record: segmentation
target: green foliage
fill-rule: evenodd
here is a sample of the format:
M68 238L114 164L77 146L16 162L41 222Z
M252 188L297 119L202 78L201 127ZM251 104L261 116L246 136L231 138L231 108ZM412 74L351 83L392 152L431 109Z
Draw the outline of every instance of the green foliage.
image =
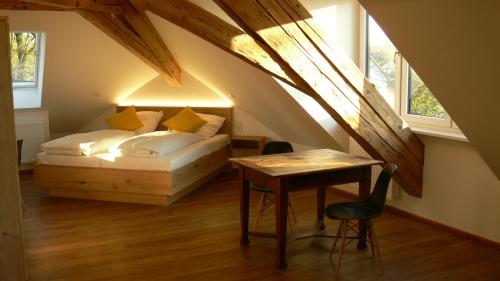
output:
M445 118L445 112L443 108L437 100L423 82L414 71L410 70L411 72L411 91L409 99L409 113L411 114L431 117L440 118Z
M18 33L10 33L10 40L11 60L12 74L13 82L35 82L36 56L36 39L37 41L36 33Z

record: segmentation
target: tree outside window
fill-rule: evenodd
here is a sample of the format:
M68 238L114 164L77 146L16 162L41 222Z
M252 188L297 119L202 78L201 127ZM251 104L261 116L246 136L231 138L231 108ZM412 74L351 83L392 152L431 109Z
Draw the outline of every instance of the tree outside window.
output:
M409 93L408 97L409 101L407 110L409 114L438 118L445 118L445 113L444 109L431 92L425 85L418 75L410 67L409 88Z
M27 32L16 32L10 34L11 58L12 78L14 86L36 86L37 79L38 49L38 43L39 37L37 33Z

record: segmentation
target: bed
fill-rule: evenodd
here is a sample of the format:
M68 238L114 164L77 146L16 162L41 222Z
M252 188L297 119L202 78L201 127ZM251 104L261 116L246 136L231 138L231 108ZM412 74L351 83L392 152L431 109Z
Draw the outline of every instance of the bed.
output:
M90 156L50 155L43 153L39 155L39 160L34 169L34 181L37 186L48 188L50 196L155 205L169 205L196 189L229 167L228 160L231 154L230 143L230 138L232 131L232 108L215 108L193 107L194 112L221 116L226 118L223 125L214 137L194 143L158 159L150 159L122 157L114 158L105 153ZM135 107L139 111L163 111L164 115L160 123L178 113L183 108L179 107ZM123 111L127 107L117 107L117 112Z

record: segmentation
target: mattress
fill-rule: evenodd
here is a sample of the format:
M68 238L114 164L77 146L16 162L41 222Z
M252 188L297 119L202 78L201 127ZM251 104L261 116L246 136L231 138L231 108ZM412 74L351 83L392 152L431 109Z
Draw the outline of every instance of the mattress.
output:
M38 163L49 165L72 166L102 168L128 169L133 170L143 170L166 171L170 172L178 169L196 160L225 146L229 143L229 139L228 135L222 134L218 134L213 137L200 141L170 153L160 158L144 158L136 157L116 156L110 153L98 154L91 156L52 155L44 153L38 154Z
M100 167L100 158L96 157L96 155L92 156L81 156L65 155L61 155L49 154L45 152L42 152L37 155L38 160L37 163L40 164L51 165L68 166L87 167L91 167L96 168Z

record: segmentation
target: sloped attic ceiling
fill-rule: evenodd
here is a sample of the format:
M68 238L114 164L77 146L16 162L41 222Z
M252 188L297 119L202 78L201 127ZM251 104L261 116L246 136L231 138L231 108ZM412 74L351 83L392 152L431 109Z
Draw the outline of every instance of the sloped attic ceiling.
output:
M402 120L389 106L377 91L349 58L345 58L324 40L323 31L314 22L311 15L297 0L260 2L256 0L245 3L239 1L223 0L214 1L244 29L245 33L187 1L153 1L149 0L115 1L112 7L118 11L95 11L97 7L106 6L105 2L84 2L91 5L80 6L79 2L60 2L48 0L36 2L45 4L40 8L61 7L75 10L147 63L156 69L154 61L160 58L157 48L156 29L150 28L151 24L142 11L148 9L189 30L249 63L289 83L312 98L374 157L385 161L397 163L400 167L395 177L403 188L411 194L421 196L422 187L423 145L410 130L402 125Z
M179 89L168 86L155 71L119 44L74 12L30 11L1 11L2 15L8 15L12 30L32 30L46 32L47 36L45 72L44 79L42 107L49 111L51 133L70 133L75 132L127 95L133 101L137 102L146 100L167 103L173 98L178 101L182 99L182 91L190 91L198 87L197 93L189 93L185 100L190 101L206 99L211 95L217 101L221 100L219 93L235 95L234 106L250 115L280 137L306 146L321 147L342 148L331 136L337 134L343 144L347 142L347 136L337 128L327 133L269 76L235 59L230 55L159 18L158 30L165 31L165 40L174 51L180 63L187 73L183 75L183 82L188 83Z
M360 0L361 3L375 19L405 58L416 71L487 163L500 180L500 150L498 146L500 138L500 96L497 83L499 75L498 66L500 62L500 36L500 1L408 0L404 1L390 0L382 0L376 1Z

